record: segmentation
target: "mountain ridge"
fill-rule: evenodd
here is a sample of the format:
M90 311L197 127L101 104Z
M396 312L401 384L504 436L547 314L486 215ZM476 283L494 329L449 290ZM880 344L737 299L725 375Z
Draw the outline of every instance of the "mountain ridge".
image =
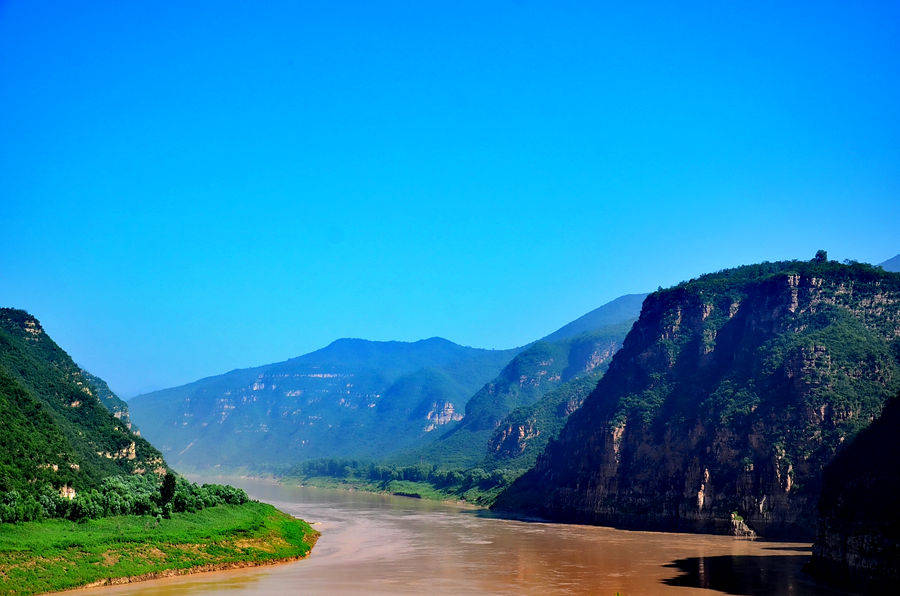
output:
M161 453L131 429L127 410L102 380L84 371L46 333L38 320L26 311L0 307L0 400L4 419L3 448L0 452L0 491L16 490L31 497L43 494L47 486L71 495L96 486L106 477L121 474L162 474L168 469Z
M702 276L648 296L640 317L598 385L539 458L535 466L498 497L495 507L536 514L556 520L659 529L724 532L731 528L732 514L743 517L752 529L767 536L810 536L814 525L814 503L822 468L841 441L867 425L900 382L900 276L869 265L789 261L740 267Z

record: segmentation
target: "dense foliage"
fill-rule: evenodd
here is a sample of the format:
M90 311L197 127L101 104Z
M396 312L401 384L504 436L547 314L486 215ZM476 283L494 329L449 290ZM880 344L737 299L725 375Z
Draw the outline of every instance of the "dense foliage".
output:
M247 495L239 489L218 485L198 486L168 472L160 453L129 428L127 407L102 380L83 371L44 332L38 321L23 310L0 309L0 486L0 522L25 522L56 518L75 520L121 515L169 516L174 512L190 512L218 505L247 503Z
M23 498L37 499L49 484L55 490L65 487L79 493L97 488L105 478L116 475L163 473L166 469L162 456L155 448L129 428L126 410L121 410L121 403L100 380L85 373L46 334L38 321L26 312L13 309L0 309L0 419L3 425L0 434L0 492L16 491ZM98 386L110 406L119 408L118 417L105 406L97 392Z
M364 461L336 459L322 459L302 463L291 468L286 476L303 481L313 481L317 479L330 479L372 490L417 497L456 498L484 504L490 503L496 494L514 480L524 470L493 469L487 470L481 468L465 469L444 469L427 463L409 466L398 466Z
M154 475L111 476L104 479L98 486L78 493L71 499L63 496L48 483L35 491L23 494L15 490L0 493L0 522L13 522L36 521L52 518L78 520L118 515L133 515L168 516L175 512L191 512L218 505L227 504L237 505L246 503L249 499L244 491L231 486L212 484L197 485L170 473L161 481Z

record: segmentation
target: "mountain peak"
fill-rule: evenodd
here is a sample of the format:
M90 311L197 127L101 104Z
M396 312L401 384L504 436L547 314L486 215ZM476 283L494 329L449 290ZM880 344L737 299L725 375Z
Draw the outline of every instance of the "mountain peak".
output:
M575 337L584 333L596 331L610 325L618 325L635 318L640 314L642 303L648 294L628 294L619 297L593 310L544 337L542 341L557 341Z
M891 258L879 264L884 270L894 272L900 272L900 253Z

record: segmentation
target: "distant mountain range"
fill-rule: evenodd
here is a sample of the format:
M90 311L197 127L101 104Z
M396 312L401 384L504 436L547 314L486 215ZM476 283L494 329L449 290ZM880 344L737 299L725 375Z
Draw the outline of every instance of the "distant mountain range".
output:
M181 467L192 469L214 466L264 468L312 458L378 454L410 444L441 427L461 419L467 397L495 374L517 351L468 348L437 337L410 343L341 339L320 350L279 363L235 371L130 399L129 408L145 434Z
M104 478L114 475L163 473L167 469L161 453L131 429L127 406L98 378L82 370L45 332L38 320L23 310L1 308L0 313L0 416L3 431L0 435L0 492L16 491L21 495L35 497L47 490L81 491L97 487Z
M880 262L880 266L887 271L896 272L900 272L900 254L899 254L881 263Z
M632 300L633 310L614 308L618 316L629 317L624 321L608 324L613 317L595 317L605 325L593 331L585 331L584 317L562 329L579 335L567 337L558 331L548 337L557 338L552 341L543 340L533 343L513 358L494 379L484 385L466 404L465 414L460 423L429 444L397 458L401 462L423 461L449 467L470 467L481 464L486 467L505 467L524 454L527 445L532 444L534 456L554 435L551 421L564 420L570 412L565 408L552 410L559 416L536 416L535 404L551 392L558 397L560 388L574 380L589 376L594 385L608 365L634 321L640 303ZM527 468L534 462L526 459L517 463ZM511 413L518 409L515 417L508 419ZM537 407L546 412L543 404Z
M177 468L206 469L211 467L265 469L322 457L384 458L406 453L408 458L458 425L463 428L459 437L467 436L466 428L477 428L477 441L467 441L458 451L459 461L474 462L486 457L488 436L514 408L535 403L546 391L589 371L600 371L617 348L638 312L643 295L628 295L604 305L531 345L509 350L487 350L460 346L440 337L410 343L341 339L318 351L280 363L236 371L136 397L128 404L143 433L157 444Z

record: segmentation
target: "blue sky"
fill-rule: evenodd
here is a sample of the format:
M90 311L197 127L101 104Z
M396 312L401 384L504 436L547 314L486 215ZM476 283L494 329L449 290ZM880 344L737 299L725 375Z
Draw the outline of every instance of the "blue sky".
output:
M343 336L409 340L438 335L469 345L507 348L539 337L620 294L656 289L711 270L762 260L809 258L821 246L834 258L881 262L900 251L900 3L828 2L676 7L672 3L494 2L41 3L22 0L0 4L0 304L29 309L81 365L100 375L125 396L228 370L297 356Z

